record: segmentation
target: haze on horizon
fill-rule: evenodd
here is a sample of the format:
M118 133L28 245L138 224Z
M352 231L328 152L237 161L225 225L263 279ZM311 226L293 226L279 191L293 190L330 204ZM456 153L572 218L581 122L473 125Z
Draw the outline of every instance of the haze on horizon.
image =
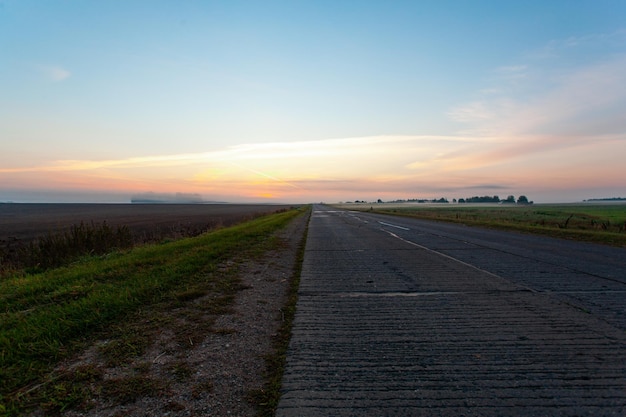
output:
M536 202L564 202L626 195L626 2L613 0L529 2L467 1L179 1L140 0L131 2L0 0L0 202L128 202L133 195L194 195L210 201L249 202L299 202L426 198L464 198L476 195L525 195Z

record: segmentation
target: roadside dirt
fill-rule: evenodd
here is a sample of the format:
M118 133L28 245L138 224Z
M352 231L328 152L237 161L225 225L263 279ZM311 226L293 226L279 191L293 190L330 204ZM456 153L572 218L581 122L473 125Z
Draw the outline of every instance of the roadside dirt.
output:
M259 259L233 260L222 265L220 273L234 273L240 278L241 288L225 312L218 314L205 306L214 301L201 297L190 301L165 315L147 318L138 326L142 337L148 336L148 343L141 355L118 365L113 365L102 356L103 348L112 341L100 340L77 357L62 364L56 371L62 375L70 375L84 381L84 389L90 392L86 399L61 414L70 417L173 416L254 416L257 412L249 400L251 391L263 389L265 365L264 356L272 352L272 340L281 324L283 316L281 309L285 304L289 283L295 274L298 251L308 223L308 215L301 215L277 235L281 242L278 249L267 253ZM47 415L43 410L38 410L33 416Z

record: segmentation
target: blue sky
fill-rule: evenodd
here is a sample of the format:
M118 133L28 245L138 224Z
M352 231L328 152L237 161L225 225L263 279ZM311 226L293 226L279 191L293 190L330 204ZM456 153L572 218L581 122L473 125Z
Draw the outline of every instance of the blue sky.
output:
M577 201L587 198L626 196L624 157L626 145L626 1L614 1L62 1L0 0L0 201L128 201L130 195L147 192L199 194L209 200L242 201L331 201L525 194L536 201Z

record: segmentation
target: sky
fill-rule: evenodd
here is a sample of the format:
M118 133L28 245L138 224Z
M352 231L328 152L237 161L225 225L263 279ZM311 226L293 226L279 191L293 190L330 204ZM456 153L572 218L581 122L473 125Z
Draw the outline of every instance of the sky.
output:
M593 198L626 196L626 0L433 1L301 0L280 1L0 0L0 202L127 202L138 195L193 195L207 201L289 203L392 200L400 199L524 195L536 202L573 202Z

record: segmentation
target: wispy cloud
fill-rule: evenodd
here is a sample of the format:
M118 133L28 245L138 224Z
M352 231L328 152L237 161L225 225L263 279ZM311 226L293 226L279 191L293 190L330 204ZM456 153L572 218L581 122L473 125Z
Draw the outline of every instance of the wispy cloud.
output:
M544 47L529 53L528 56L532 58L550 58L561 57L575 50L588 49L599 51L603 51L608 48L622 47L626 41L626 29L622 28L609 33L595 33L568 37L561 39L554 39L548 42Z
M60 66L41 66L39 69L44 76L49 80L57 82L62 81L68 79L72 75L70 71Z
M509 81L524 79L528 77L528 71L529 69L527 65L512 65L510 66L504 66L496 68L493 72L500 78Z
M534 136L510 138L506 137L438 136L378 136L301 142L238 145L209 152L147 156L105 160L61 160L38 166L15 168L0 168L0 187L33 189L44 184L49 188L118 190L197 193L208 199L220 200L269 198L287 201L308 201L324 199L402 198L424 196L446 196L467 197L466 193L510 193L521 192L533 195L529 184L540 184L533 187L547 187L552 184L562 187L574 181L578 184L591 183L582 176L588 164L600 165L608 179L624 177L621 158L626 150L626 142L618 136L606 137L592 146L581 138L574 142L566 137Z
M553 51L563 51L568 48L586 47L612 44L620 46L612 53L594 56L583 62L559 62L555 65L554 60L536 56L531 59L532 64L502 66L494 70L493 85L482 90L480 99L452 108L448 114L451 119L464 124L463 135L495 138L488 146L478 146L468 152L463 159L471 162L474 167L488 162L499 163L511 158L521 158L530 155L613 141L626 135L626 120L623 116L623 110L626 106L626 56L623 52L625 32L619 31L611 34L585 36L550 42L546 47ZM448 155L450 160L459 158L456 150Z
M413 175L411 164L420 161L429 164L440 155L466 145L467 139L459 137L416 136L379 136L375 137L346 138L315 141L239 145L210 152L136 157L111 160L60 160L37 166L27 166L12 168L0 168L0 174L71 175L121 179L142 176L157 177L167 175L176 180L207 187L229 183L272 184L279 187L299 188L301 181L347 181L362 180L377 181L392 180Z
M480 121L491 120L495 118L497 114L490 103L485 101L477 101L468 103L458 107L454 108L448 112L448 116L455 121L462 122L471 122L471 123Z
M451 112L455 120L473 123L482 131L489 130L495 134L549 134L553 135L583 133L590 135L602 135L615 132L617 126L620 131L626 131L626 121L623 117L623 110L626 104L626 56L618 56L606 61L600 62L560 74L552 87L536 93L524 100L502 97L470 103Z

